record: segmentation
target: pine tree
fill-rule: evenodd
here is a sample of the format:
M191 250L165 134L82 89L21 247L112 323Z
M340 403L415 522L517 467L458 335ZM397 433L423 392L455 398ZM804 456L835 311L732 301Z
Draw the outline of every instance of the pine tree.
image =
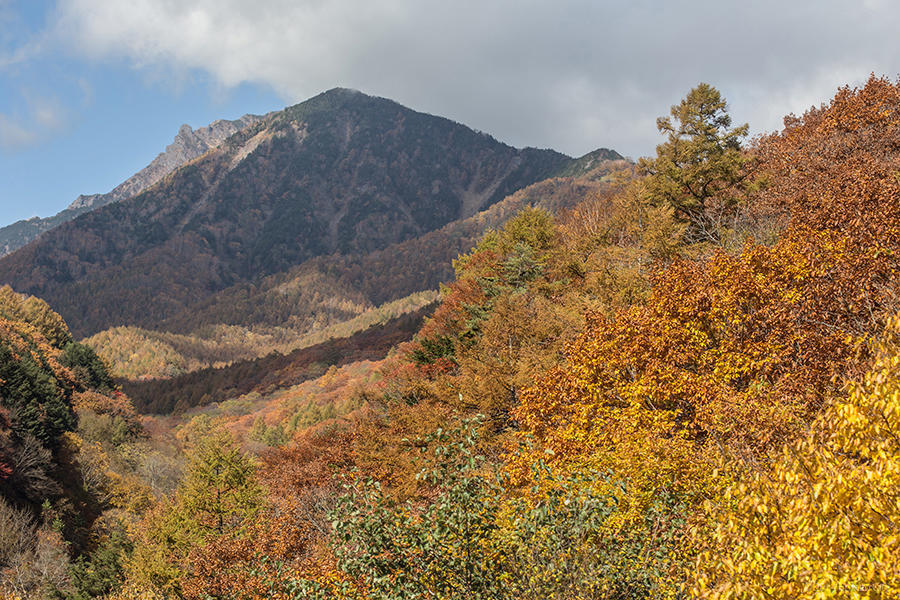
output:
M677 105L671 107L671 117L660 117L657 121L657 129L667 136L667 141L657 147L657 158L644 158L639 163L639 170L647 176L644 187L647 198L655 205L669 205L688 226L687 234L692 241L720 241L722 220L733 211L746 178L745 165L747 159L741 151L741 140L748 135L748 124L732 128L725 100L717 89L705 83L700 83Z

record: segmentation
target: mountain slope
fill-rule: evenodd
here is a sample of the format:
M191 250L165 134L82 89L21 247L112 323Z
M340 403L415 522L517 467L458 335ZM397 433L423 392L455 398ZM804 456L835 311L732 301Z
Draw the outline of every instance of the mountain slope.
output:
M134 198L99 208L42 236L38 241L0 260L0 281L49 300L81 336L115 325L151 326L181 312L226 287L274 274L319 255L368 253L436 229L452 221L472 215L514 191L564 168L572 159L550 150L516 149L446 119L415 112L395 102L339 88L270 116L229 138L224 144L176 171Z
M336 305L344 306L349 319L352 311L389 302L423 290L435 289L454 278L452 262L459 254L470 251L487 229L498 227L527 205L555 212L567 209L589 196L601 193L609 187L600 175L628 165L623 161L605 161L596 166L591 177L547 179L528 186L469 218L457 220L426 234L364 254L335 254L316 257L290 269L251 283L241 283L214 294L185 311L157 324L158 329L179 333L190 333L202 327L221 325L284 327L307 331L324 316L341 317Z
M259 121L262 117L248 114L234 121L218 120L205 127L194 130L186 124L181 126L172 143L147 166L106 194L81 195L64 210L50 217L43 218L35 217L0 228L0 257L24 246L43 233L96 208L132 197L154 184L177 168L207 152L241 129Z
M553 178L530 185L468 219L458 220L424 235L363 255L332 255L316 257L296 267L252 283L240 283L215 294L178 315L157 324L154 331L132 327L113 327L83 340L107 361L116 377L135 379L172 376L209 366L224 366L234 361L262 357L274 351L283 354L324 340L349 336L373 324L413 311L435 300L435 288L454 279L453 259L469 251L489 228L497 228L525 207L537 207L557 214L585 199L611 193L615 187L606 175L630 165L624 160L597 163L582 177Z
M395 346L410 339L421 328L424 318L431 314L436 304L431 304L345 337L326 341L285 354L273 353L263 357L236 362L225 367L201 369L169 379L152 379L143 381L125 380L118 381L140 412L158 414L181 412L188 408L226 400L254 391L266 393L285 389L312 378L320 376L328 367L366 360L380 360Z

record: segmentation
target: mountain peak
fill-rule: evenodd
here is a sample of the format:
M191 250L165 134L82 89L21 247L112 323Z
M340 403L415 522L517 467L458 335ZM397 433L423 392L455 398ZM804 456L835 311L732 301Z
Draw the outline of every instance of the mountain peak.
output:
M613 150L606 148L598 148L576 159L557 174L558 176L569 177L576 177L586 175L604 163L611 161L625 160L625 157Z
M247 114L235 120L217 120L204 127L194 129L188 124L182 124L170 144L146 167L108 193L84 195L80 196L67 208L72 209L102 206L134 196L154 184L185 163L196 158L225 141L229 137L242 129L263 119L263 117Z
M207 126L194 129L188 124L181 125L171 144L146 167L107 193L80 195L64 210L51 217L23 220L0 228L0 256L13 251L27 244L42 234L85 213L108 204L121 201L134 196L156 183L177 168L207 152L238 131L262 120L264 117L247 114L235 120L217 120Z
M363 96L369 96L359 90L352 88L339 87L335 87L323 92L319 95L348 96L360 95Z
M0 280L48 299L71 321L78 334L89 334L118 324L150 325L181 313L221 290L241 282L252 282L324 255L365 255L422 235L491 206L514 191L550 176L572 160L551 150L517 149L448 119L414 111L395 102L345 88L333 88L297 105L261 118L212 150L207 143L220 127L215 123L206 128L181 127L172 144L150 165L156 169L189 155L198 157L126 201L97 208L0 261Z

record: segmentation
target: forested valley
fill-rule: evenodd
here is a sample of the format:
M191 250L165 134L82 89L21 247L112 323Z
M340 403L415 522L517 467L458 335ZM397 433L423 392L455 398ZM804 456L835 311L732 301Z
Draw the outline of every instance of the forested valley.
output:
M700 83L656 123L662 138L654 156L629 163L613 153L536 182L481 210L417 236L393 236L376 214L385 247L353 254L323 254L253 284L216 282L218 295L162 315L169 325L106 329L110 315L90 303L98 272L90 270L68 310L90 305L91 338L78 340L51 304L8 287L0 288L0 599L257 599L752 599L900 599L900 82L873 76L861 88L841 87L829 102L786 120L782 131L750 139L747 125L733 124L719 90ZM331 289L347 292L318 323L306 306L320 306ZM247 321L219 315L256 307L261 313ZM173 179L192 185L204 163ZM49 279L39 284L60 296L63 283ZM198 331L176 333L195 313ZM114 309L149 320L137 305ZM301 319L284 298L305 302ZM414 256L429 262L410 274ZM277 315L297 320L285 330Z

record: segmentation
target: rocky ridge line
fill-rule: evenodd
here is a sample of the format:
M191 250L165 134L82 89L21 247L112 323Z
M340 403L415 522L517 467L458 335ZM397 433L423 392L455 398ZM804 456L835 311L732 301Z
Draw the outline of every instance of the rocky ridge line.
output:
M247 114L235 120L218 120L205 127L193 129L188 124L182 125L170 145L143 169L117 186L108 193L81 195L64 210L57 214L46 218L34 217L0 228L0 256L8 254L24 246L45 232L73 219L82 214L103 206L130 198L150 187L181 166L218 146L233 134L262 120L262 116Z

